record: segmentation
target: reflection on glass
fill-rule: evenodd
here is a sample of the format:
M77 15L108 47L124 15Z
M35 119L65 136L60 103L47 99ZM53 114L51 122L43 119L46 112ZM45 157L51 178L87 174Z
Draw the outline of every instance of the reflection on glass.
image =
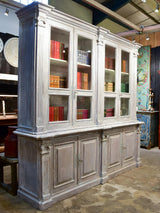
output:
M121 98L121 110L120 113L121 111L121 116L129 115L129 98Z
M122 55L121 66L121 92L129 93L129 53L124 51L122 51Z
M53 88L68 88L68 73L69 49L69 32L64 31L56 28L52 28L51 31L50 51L50 87Z
M105 78L104 87L104 91L114 92L115 90L115 48L114 48L110 46L106 45L105 48Z
M49 121L51 122L55 121L59 121L68 120L68 96L58 95L50 95L49 104Z
M77 89L91 90L91 65L92 41L89 39L85 38L81 36L78 36L78 42L77 59Z
M91 97L78 96L77 99L77 119L86 119L90 118L91 114Z
M10 114L17 114L17 97L12 97L10 96L9 98L9 95L7 96L8 95L4 96L6 95L1 95L0 100L0 115L4 115L3 113L7 114L5 115ZM4 111L5 109L5 113Z
M115 116L115 98L105 98L104 101L104 117L111 117Z

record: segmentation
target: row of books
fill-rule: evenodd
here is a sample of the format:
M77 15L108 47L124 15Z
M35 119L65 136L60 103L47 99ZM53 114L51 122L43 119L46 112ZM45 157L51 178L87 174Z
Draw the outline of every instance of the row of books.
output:
M104 117L110 117L114 116L114 108L110 108L108 109L104 109Z
M64 60L68 60L68 48L64 48L64 43L59 42L54 40L51 40L50 43L50 57L52 58Z
M121 83L121 92L129 92L129 84L127 83Z
M91 63L91 53L90 53L86 51L81 50L77 50L77 62L80 63L88 65L92 64Z
M105 82L104 87L104 91L108 91L113 92L115 88L114 84L115 86L114 82Z
M83 89L88 90L88 73L78 72L77 73L77 89Z
M110 59L112 58L105 57L105 67L106 69L110 69L115 70L115 59Z
M88 109L77 109L77 119L87 119L88 117Z
M64 107L62 106L50 106L49 109L49 120L50 122L55 121L63 121L64 119Z
M67 85L66 78L64 77L56 76L54 75L50 75L50 87L59 88L65 88L67 87L66 83Z

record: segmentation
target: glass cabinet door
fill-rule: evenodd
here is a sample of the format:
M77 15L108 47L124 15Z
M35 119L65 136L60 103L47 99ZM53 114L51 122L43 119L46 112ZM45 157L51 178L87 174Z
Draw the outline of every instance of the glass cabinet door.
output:
M105 60L104 77L104 91L105 95L104 100L104 117L114 117L115 115L115 104L116 98L114 93L115 91L115 76L116 72L115 68L116 60L116 48L113 47L108 45L105 45ZM110 94L108 93L112 93L112 95ZM109 96L108 98L108 94Z
M129 98L121 98L121 104L120 108L121 106L120 111L120 115L123 116L129 115Z
M129 93L129 53L124 51L122 51L121 60L121 92L128 93Z
M91 39L78 35L77 54L77 92L78 90L77 97L77 120L82 119L90 119L91 117L92 100L92 96L90 93L92 87L92 43L93 42ZM89 95L88 96L84 95L85 93L86 91Z
M49 122L52 122L65 121L69 120L69 103L70 98L69 83L69 52L70 36L70 32L60 29L53 27L51 28L50 49L50 65L49 86L50 93L49 98Z
M115 52L116 52L114 47L113 47L106 45L105 46L105 70L104 87L104 91L111 92L115 92Z
M64 31L60 29L54 28L52 28L51 31L50 50L50 88L68 88L68 69L69 59L68 55L69 49L69 32Z
M91 90L91 65L92 41L89 39L85 38L81 36L78 36L78 41L77 58L77 89L86 90Z

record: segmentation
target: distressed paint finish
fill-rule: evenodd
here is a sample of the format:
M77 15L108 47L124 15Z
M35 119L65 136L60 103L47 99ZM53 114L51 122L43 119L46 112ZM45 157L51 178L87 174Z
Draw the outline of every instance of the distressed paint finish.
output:
M158 115L158 111L148 112L144 112L140 111L142 112L137 112L137 118L139 121L143 121L144 123L141 127L141 146L143 146L147 148L150 148L158 145L158 121L159 117Z
M19 120L17 132L19 140L19 184L18 195L29 202L34 206L42 210L47 208L59 200L61 200L87 189L95 185L106 182L110 178L126 170L139 165L139 136L137 132L140 124L136 119L136 78L137 56L139 45L130 42L116 35L105 29L96 27L83 21L56 10L53 7L35 2L18 12L20 23L20 55L25 55L25 57L19 57ZM68 32L70 36L69 49L69 86L65 89L53 89L49 88L50 64L49 56L50 48L50 37L51 27L59 28ZM92 41L92 85L91 90L77 90L76 84L77 80L76 76L77 68L77 52L78 36L82 36ZM104 92L104 69L105 45L109 45L116 48L116 92ZM49 95L61 95L68 96L68 120L53 122L49 122ZM122 50L129 53L130 69L129 79L130 83L129 93L121 93L121 74L119 68L121 65L121 54ZM91 119L77 120L76 117L77 96L87 96L91 97ZM104 118L104 97L113 97L116 99L115 114L114 118ZM120 116L120 98L127 98L130 100L129 107L129 115L125 116Z

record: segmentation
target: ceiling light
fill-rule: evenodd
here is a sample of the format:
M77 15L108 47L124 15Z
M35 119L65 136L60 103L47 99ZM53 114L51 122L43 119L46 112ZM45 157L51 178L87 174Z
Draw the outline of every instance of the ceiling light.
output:
M140 0L145 3L147 1L145 0Z
M147 41L151 39L149 37L147 33L146 35L146 39Z
M9 9L7 7L4 14L6 16L8 16L9 12Z
M159 11L159 4L157 3L155 11L157 14Z

